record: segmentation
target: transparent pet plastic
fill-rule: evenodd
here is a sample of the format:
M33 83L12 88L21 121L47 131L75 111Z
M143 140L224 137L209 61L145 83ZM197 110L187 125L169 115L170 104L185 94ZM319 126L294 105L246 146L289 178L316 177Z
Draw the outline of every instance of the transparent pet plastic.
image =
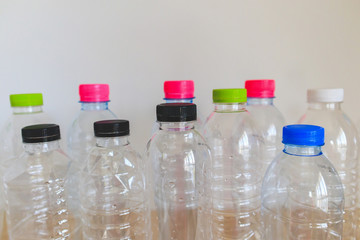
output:
M97 121L104 120L116 119L115 115L108 107L108 102L93 102L95 103L81 102L81 110L73 122L70 128L68 133L67 146L69 155L74 161L79 162L85 162L85 158L92 147L96 145L96 141L94 136L93 123Z
M264 227L264 239L269 240L297 240L301 239L305 240L337 240L342 239L343 225L344 194L340 177L331 163L321 152L321 147L317 146L313 147L293 145L285 145L285 149L271 164L264 178L262 189L262 206L261 210Z
M309 103L308 108L306 112L299 121L301 123L315 124L325 128L325 144L323 148L324 153L335 167L340 177L344 187L345 199L344 230L343 240L356 240L356 232L359 232L358 238L360 239L360 229L357 229L360 223L360 208L358 200L360 187L358 179L359 169L359 139L356 128L341 109L341 103L337 102L338 103Z
M203 181L202 167L204 162L210 160L210 152L202 137L194 128L195 122L182 122L170 123L160 122L160 127L148 144L147 149L148 164L152 167L151 176L150 177L154 202L152 208L152 231L154 234L153 239L167 240L171 239L178 240L195 240L197 228L198 204L199 191L201 191L200 185Z
M74 218L75 217L68 207L68 192L69 186L67 181L68 177L68 167L70 160L62 151L59 145L59 141L50 141L52 142L24 144L25 152L18 158L14 159L4 177L5 195L7 210L7 218L9 237L13 240L25 240L74 239L79 239L77 233L78 229L77 222Z
M204 136L212 152L212 161L205 164L204 169L207 173L205 176L209 182L205 182L205 190L211 188L210 193L205 191L205 196L209 197L205 203L212 206L201 206L210 212L209 222L203 230L212 239L261 239L260 208L261 181L265 166L261 160L259 134L256 132L254 123L250 115L246 109L245 103L216 103L215 108L207 120L204 127Z
M2 177L7 170L13 159L21 155L24 151L23 146L21 135L21 129L26 126L37 124L53 122L52 121L51 117L43 111L42 106L29 106L25 107L12 107L12 114L6 122L1 131L0 148L0 173ZM4 240L8 239L8 235L6 227L6 223L5 206L3 194L3 179L1 176L0 181L0 239Z
M145 177L145 164L138 153L135 152L130 145L127 135L123 137L116 137L96 138L96 146L91 149L82 172L80 184L81 213L83 225L83 239L114 239L151 240L149 198Z
M285 120L283 116L273 103L274 98L247 98L247 105L246 109L249 111L252 116L252 119L257 132L259 134L258 139L262 142L261 155L264 166L263 168L264 172L262 173L263 177L267 168L275 157L281 152L283 148L282 139L282 129L285 124Z

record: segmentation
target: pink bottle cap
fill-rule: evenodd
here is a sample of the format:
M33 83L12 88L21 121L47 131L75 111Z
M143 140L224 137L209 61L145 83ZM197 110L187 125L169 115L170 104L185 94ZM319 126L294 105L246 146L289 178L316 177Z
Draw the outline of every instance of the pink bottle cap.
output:
M80 84L79 87L80 102L108 102L109 100L109 85L107 84Z
M254 98L272 98L274 97L275 87L275 80L265 79L261 80L246 80L245 83L245 87L247 90L247 97Z
M194 98L194 84L193 80L172 80L170 81L165 81L164 83L164 87L165 99L187 99Z

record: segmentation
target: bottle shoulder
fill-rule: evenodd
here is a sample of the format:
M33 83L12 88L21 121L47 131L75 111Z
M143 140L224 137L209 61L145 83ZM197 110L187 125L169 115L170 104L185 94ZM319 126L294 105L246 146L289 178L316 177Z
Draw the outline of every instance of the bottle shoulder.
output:
M235 112L212 112L207 119L206 123L205 121L204 129L208 128L207 129L215 127L219 128L220 127L232 127L240 124L245 125L250 125L253 121L252 115L246 110L247 111Z
M344 201L344 189L340 178L334 167L324 155L309 157L302 157L289 155L281 152L276 159L270 165L266 173L263 181L261 194L262 202L262 208L280 215L285 215L288 213L287 209L291 206L292 209L307 209L307 211L299 211L299 215L296 211L290 211L294 214L290 217L295 221L308 221L310 218L322 221L328 218L341 218L343 213ZM320 215L313 215L314 212L320 210L325 215L319 218ZM331 216L328 215L331 210ZM310 216L305 215L310 213Z
M272 124L284 126L286 121L282 113L273 105L264 105L266 106L260 105L250 105L252 106L247 106L247 109L254 120L256 122L266 121L270 124Z
M319 176L325 180L329 181L335 184L340 184L341 186L341 181L337 172L334 166L324 154L313 156L301 156L293 155L282 152L280 152L270 165L264 178L264 185L266 185L270 182L274 180L279 181L283 181L284 184L288 184L289 181L300 182L305 181L310 186L315 183L319 182ZM314 189L317 185L313 185ZM285 181L283 180L288 179Z
M350 119L343 111L339 110L334 110L330 111L324 110L314 110L308 109L301 117L298 122L300 123L304 123L309 124L314 122L327 126L350 126L355 128L355 126L351 121Z
M313 124L318 125L325 128L325 149L329 147L326 145L343 145L341 146L350 145L355 145L359 142L357 129L345 113L339 110L335 111L308 110L307 110L305 114L300 118L299 123L304 124Z
M225 113L213 113L208 119L203 128L204 136L208 143L211 145L210 142L215 141L215 139L221 139L223 140L231 138L234 141L238 142L243 140L247 142L255 140L262 134L257 129L256 123L253 117L249 112L245 111L246 112L233 113L229 114Z
M172 132L159 130L153 136L149 141L147 145L147 154L162 153L182 153L186 154L190 152L209 152L210 150L203 137L197 130L191 129L193 130Z

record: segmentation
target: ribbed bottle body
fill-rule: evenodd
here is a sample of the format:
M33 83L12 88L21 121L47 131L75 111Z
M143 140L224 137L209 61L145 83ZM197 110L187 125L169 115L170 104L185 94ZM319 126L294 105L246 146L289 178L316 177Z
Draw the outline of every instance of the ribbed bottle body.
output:
M270 166L264 178L262 189L262 206L261 210L264 227L264 239L271 240L284 239L282 240L303 239L319 239L328 240L343 239L343 224L344 194L340 177L331 163L321 152L320 147L303 147L289 146L284 153L280 153ZM312 152L308 149L316 149Z
M7 211L7 220L10 239L31 239L76 239L78 227L76 223L75 217L68 207L68 168L69 160L65 154L58 148L58 141L43 143L26 144L27 151L19 158L14 160L4 178L4 182Z
M202 137L197 131L193 130L194 122L184 123L160 123L160 129L154 136L148 144L147 155L153 170L150 177L152 182L155 216L153 219L156 223L152 225L156 233L158 228L159 239L164 240L173 239L190 240L195 239L197 229L198 201L198 187L202 180L201 169L203 162L210 158L209 148L204 142Z
M343 239L348 240L356 240L356 232L359 232L357 221L360 223L359 211L360 207L358 202L359 196L359 183L358 179L359 169L359 139L357 135L356 127L352 124L348 117L341 111L340 103L310 103L309 108L299 122L304 123L316 124L324 127L326 132L325 137L325 144L323 148L324 153L335 167L341 179L344 188L345 200L344 231Z
M208 165L203 167L211 174L207 184L211 190L209 194L210 198L207 202L211 202L211 224L206 227L211 228L211 234L213 239L261 239L260 210L260 197L262 174L264 165L261 161L259 137L257 133L253 122L250 115L245 108L245 104L215 104L215 110L209 117L204 127L205 137L208 144L212 152L212 160Z

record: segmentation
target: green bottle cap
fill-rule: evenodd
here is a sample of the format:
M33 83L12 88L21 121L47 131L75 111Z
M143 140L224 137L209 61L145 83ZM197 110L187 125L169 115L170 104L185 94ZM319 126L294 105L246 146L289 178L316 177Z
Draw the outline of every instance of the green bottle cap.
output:
M43 97L41 93L32 93L30 94L14 94L10 95L10 101L11 107L20 107L35 106L39 106L43 105Z
M238 88L240 89L214 89L213 92L213 102L216 103L245 103L247 100L247 93L246 89Z

